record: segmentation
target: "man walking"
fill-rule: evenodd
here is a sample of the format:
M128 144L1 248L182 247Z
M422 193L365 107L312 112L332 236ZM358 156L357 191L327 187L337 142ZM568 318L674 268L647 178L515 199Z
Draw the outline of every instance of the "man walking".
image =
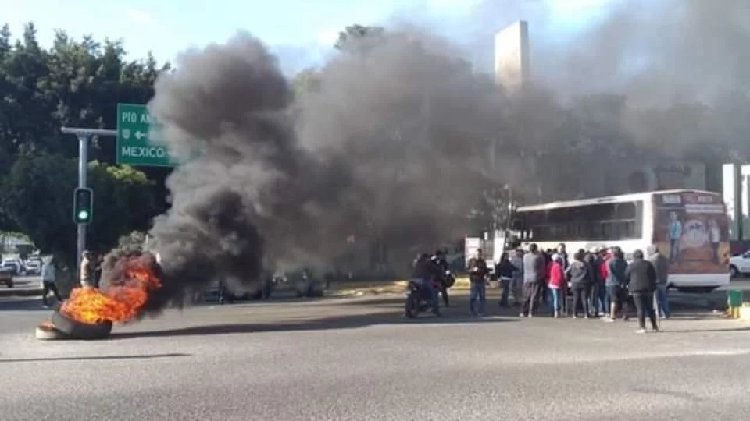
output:
M523 260L524 252L521 248L515 250L510 260L515 269L511 283L511 287L510 288L512 292L514 305L520 307L523 299Z
M477 249L474 257L469 260L467 270L468 268L470 283L470 310L473 316L483 317L486 303L486 277L488 273L488 267L481 249Z
M49 308L49 304L47 298L48 294L52 292L58 302L62 302L62 298L56 286L56 277L54 264L52 255L46 259L46 260L42 267L41 272L42 283L43 291L42 300L44 308Z
M545 259L539 252L536 243L529 244L529 252L523 256L523 302L521 311L519 317L532 317L537 303L539 294L542 289L542 284L544 281L546 269Z
M656 272L653 265L650 261L644 259L644 254L642 250L636 249L633 254L634 261L628 265L625 275L631 295L633 296L636 308L639 326L637 333L646 333L645 322L646 315L650 320L653 331L658 331L658 327L655 312L653 306L653 299L656 288Z
M668 319L670 316L670 308L668 298L668 288L667 290L669 271L669 262L666 256L661 253L658 247L654 245L649 249L650 260L654 267L656 275L656 294L658 310L661 316Z

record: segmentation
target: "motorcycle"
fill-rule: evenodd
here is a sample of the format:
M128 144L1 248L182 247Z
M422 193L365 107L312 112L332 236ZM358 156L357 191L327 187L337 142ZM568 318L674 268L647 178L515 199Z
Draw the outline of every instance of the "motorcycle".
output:
M405 314L407 318L415 318L422 312L428 311L432 308L431 303L431 295L429 291L425 289L420 280L409 280L409 291L407 294L405 305ZM435 291L439 291L439 280L435 280L431 280L432 287Z

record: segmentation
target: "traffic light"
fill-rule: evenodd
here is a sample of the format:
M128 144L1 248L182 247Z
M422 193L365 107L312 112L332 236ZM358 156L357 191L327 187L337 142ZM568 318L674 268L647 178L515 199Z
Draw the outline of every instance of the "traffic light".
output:
M93 215L93 191L88 188L76 188L74 194L74 222L77 224L88 224L92 221Z

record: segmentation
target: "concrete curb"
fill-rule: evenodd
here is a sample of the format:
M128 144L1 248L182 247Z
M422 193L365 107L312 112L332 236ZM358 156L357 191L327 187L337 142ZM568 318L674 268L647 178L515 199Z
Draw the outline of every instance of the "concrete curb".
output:
M408 285L408 281L404 280L398 280L394 281L372 282L369 283L359 282L351 282L332 284L326 293L336 296L354 296L373 295L394 294L403 293L406 289ZM470 283L468 278L457 278L455 284L450 290L465 290L470 288Z
M11 297L18 296L22 297L35 296L41 296L44 289L38 288L4 288L0 290L0 297Z

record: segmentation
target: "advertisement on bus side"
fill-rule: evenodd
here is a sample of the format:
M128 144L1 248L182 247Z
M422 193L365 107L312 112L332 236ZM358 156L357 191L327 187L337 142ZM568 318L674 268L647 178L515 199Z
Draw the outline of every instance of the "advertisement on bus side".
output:
M724 204L720 195L687 192L671 194L654 195L654 225L653 242L670 261L670 274L719 274L728 273L729 252L728 231L728 220Z

